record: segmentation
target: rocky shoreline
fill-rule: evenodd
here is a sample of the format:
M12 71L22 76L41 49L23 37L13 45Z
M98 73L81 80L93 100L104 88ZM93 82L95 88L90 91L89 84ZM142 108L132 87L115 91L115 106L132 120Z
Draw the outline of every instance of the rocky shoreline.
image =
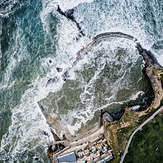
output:
M152 101L150 106L147 108L158 108L163 97L163 92L161 82L161 78L160 74L162 74L163 72L163 68L158 62L154 55L149 51L143 48L136 38L130 35L124 33L118 32L110 32L106 33L103 33L94 37L90 43L84 48L78 51L76 60L74 64L76 64L76 61L82 58L82 56L86 54L93 45L100 40L107 38L112 38L116 37L118 38L122 38L134 41L136 43L136 47L139 52L140 55L142 56L145 63L144 65L145 65L144 69L146 74L150 81L154 92L154 97Z
M139 52L139 53L143 58L144 62L144 70L151 84L153 90L154 96L154 97L150 99L152 101L148 102L151 104L149 106L144 108L145 109L140 108L143 106L139 105L134 106L130 107L127 107L124 109L125 111L120 120L116 120L112 122L105 122L106 133L107 140L112 149L115 156L115 159L112 161L115 163L119 162L121 154L124 150L125 145L126 147L126 143L128 140L128 138L134 130L137 125L136 123L141 119L143 119L142 117L146 115L149 115L157 110L161 104L163 97L163 68L158 62L154 55L149 51L148 51L141 46L141 45L137 40L137 39L130 35L118 32L111 32L109 33L104 33L99 35L92 39L92 40L86 47L81 49L77 54L76 60L74 64L76 64L78 60L80 60L84 54L85 55L86 55L90 48L98 41L103 39L115 37L122 38L134 41L136 43L136 47ZM123 142L119 142L117 132L120 131L126 128L130 128L130 130L126 133L123 134L124 138ZM133 107L137 108L135 109L140 109L140 112L133 112ZM120 150L120 146L122 146L121 148ZM123 145L119 144L122 143Z
M130 35L118 32L111 32L109 33L104 33L97 36L93 38L91 42L84 48L78 51L75 62L73 63L72 67L77 64L79 60L83 58L94 44L103 39L107 39L116 37L117 38L122 38L130 40L135 42L137 50L138 50L139 54L143 57L144 63L144 70L151 84L153 91L154 95L150 98L148 100L146 105L143 104L141 105L132 106L132 107L127 106L122 113L118 115L118 119L116 114L115 115L104 112L101 114L102 120L101 124L105 125L104 126L105 132L105 136L107 140L108 143L113 150L113 152L115 156L115 158L113 162L117 163L119 159L120 161L120 154L118 138L117 132L122 129L127 128L134 126L138 126L136 124L142 116L148 115L159 107L163 98L163 87L162 83L163 79L163 67L159 64L157 60L151 52L143 48L136 38ZM65 72L61 70L62 76L64 81L66 81L69 77L69 70L71 69L69 69ZM128 135L125 136L126 140L125 142L123 141L124 145L127 140L127 139L135 128L133 127L130 131ZM48 80L47 84L55 82L58 79L54 79L52 78ZM54 132L53 135L55 135ZM122 151L124 150L123 148Z

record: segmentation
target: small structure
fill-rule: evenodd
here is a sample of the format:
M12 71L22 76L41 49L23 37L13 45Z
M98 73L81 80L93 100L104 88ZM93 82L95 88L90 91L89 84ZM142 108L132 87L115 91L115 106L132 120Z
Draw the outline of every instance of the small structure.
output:
M98 149L99 147L99 151L102 151L103 149L101 145L99 145Z
M101 158L100 152L97 152L96 156L97 158Z
M96 149L93 145L92 149L92 153L95 154L96 153Z
M78 157L81 159L83 158L83 153L81 153L83 152L79 153Z
M91 158L90 156L89 161L89 162L93 162L94 161L92 156Z
M73 152L66 154L62 156L60 156L57 158L59 162L76 162L77 160L76 156L74 152Z
M104 147L104 153L107 154L108 152L106 147Z
M90 154L88 150L85 151L85 156L89 156Z

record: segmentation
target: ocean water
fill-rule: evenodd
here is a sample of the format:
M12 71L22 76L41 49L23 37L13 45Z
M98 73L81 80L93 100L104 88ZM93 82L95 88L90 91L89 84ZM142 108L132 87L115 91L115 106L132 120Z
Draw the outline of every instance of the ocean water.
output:
M121 32L130 34L138 39L144 48L151 50L163 66L163 5L161 0L122 0L117 2L116 0L56 0L19 0L15 1L8 1L5 7L0 1L0 38L1 42L0 47L1 64L0 73L0 162L12 163L21 162L49 162L47 154L47 148L46 143L52 136L49 128L36 102L40 101L48 113L54 112L58 114L63 125L67 125L72 134L76 134L80 127L86 125L91 125L97 122L100 108L112 113L116 113L123 109L127 103L134 101L140 102L142 98L150 96L152 92L150 84L147 78L143 72L143 61L141 57L138 53L133 42L127 40L114 38L110 39L106 39L95 44L83 58L73 65L77 52L89 43L93 37L104 32ZM57 4L64 10L74 8L74 15L82 30L85 35L79 38L79 32L75 24L61 15L57 11ZM69 74L68 80L64 81L61 75L68 70ZM47 80L57 77L56 83L52 83L47 86ZM57 72L56 67L62 68L63 72ZM42 133L45 131L49 134L49 138Z

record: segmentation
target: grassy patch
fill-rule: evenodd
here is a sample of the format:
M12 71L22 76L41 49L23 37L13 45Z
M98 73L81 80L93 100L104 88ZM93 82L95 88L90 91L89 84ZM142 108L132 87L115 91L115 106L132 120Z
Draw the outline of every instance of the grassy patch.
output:
M157 163L163 162L163 118L162 113L161 115L157 115L154 121L149 123L148 124L144 126L142 131L138 131L135 135L133 139L129 148L129 154L126 155L124 162L127 163L138 163L136 162L143 163Z
M135 129L136 127L131 126L129 127L123 128L117 131L118 144L119 148L119 152L122 154L123 154L129 138L132 133Z

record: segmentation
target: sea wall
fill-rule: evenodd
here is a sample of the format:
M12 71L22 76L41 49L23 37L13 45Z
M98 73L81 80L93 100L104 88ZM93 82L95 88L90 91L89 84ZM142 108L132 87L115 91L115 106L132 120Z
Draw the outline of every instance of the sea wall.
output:
M139 52L140 55L142 56L145 63L145 67L144 67L146 75L147 75L150 81L154 92L154 96L155 96L149 108L158 108L163 97L163 92L161 83L160 74L163 71L163 68L158 62L154 55L149 51L143 48L136 38L130 35L124 33L118 32L107 32L109 33L104 33L100 34L93 38L91 42L84 48L78 51L76 60L74 64L78 63L77 62L77 60L81 59L83 55L87 54L87 53L92 46L99 41L103 39L110 38L114 38L114 37L118 38L122 38L130 40L135 42L136 43L136 47ZM161 70L160 71L160 73L158 71L156 72L158 73L154 73L155 70Z

